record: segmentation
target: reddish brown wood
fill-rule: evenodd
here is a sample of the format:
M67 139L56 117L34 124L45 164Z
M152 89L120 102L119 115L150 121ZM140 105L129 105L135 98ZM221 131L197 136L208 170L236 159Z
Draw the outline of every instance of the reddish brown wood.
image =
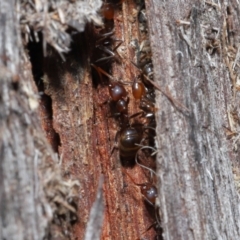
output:
M104 174L104 193L105 205L104 220L102 234L102 239L137 239L142 237L153 238L155 233L152 227L149 231L145 232L148 227L155 221L153 208L144 203L139 187L134 185L128 177L122 171L118 149L111 156L111 150L114 144L116 133L119 129L118 123L114 119L110 117L111 114L108 102L109 95L107 86L101 83L96 87L92 85L91 72L89 58L91 54L92 44L92 40L88 31L85 36L75 39L75 46L70 54L66 58L66 62L62 63L59 57L54 55L45 61L45 74L44 78L45 88L45 93L52 99L53 127L54 131L59 135L60 143L58 149L59 155L62 160L62 168L64 176L71 179L78 179L80 183L78 205L78 212L79 220L74 226L74 230L72 234L72 238L77 239L83 239L90 209L95 199L100 173ZM134 1L125 1L122 6L116 8L114 21L116 34L115 37L124 41L119 50L122 59L121 63L114 63L113 76L118 79L128 82L132 81L139 74L139 70L131 64L130 60L135 61L135 51L130 42L138 38L137 9ZM149 180L140 167L137 166L132 169L127 170L137 183L143 183ZM127 88L130 99L130 114L134 113L138 111L138 103L132 98L130 85Z

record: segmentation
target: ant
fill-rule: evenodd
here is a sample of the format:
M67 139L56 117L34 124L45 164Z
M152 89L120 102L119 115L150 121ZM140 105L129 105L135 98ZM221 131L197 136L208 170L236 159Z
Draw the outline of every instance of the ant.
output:
M140 187L140 190L142 195L144 199L149 205L154 207L155 209L155 217L156 221L151 225L147 228L145 232L146 232L152 228L153 226L157 234L155 237L155 239L161 239L162 230L160 222L159 217L157 210L158 209L157 202L157 195L158 195L156 186L152 183L148 182L139 184L140 183L136 183L132 177L128 174L126 170L123 170L134 184L135 185ZM143 168L145 168L155 173L153 170L146 167ZM139 165L142 166L144 165Z
M143 168L147 170L151 173L151 182L140 183L136 183L135 181L128 172L124 169L123 170L134 184L135 185L140 187L140 190L143 197L146 202L155 209L155 221L150 227L149 226L145 232L149 230L150 230L153 226L157 234L154 239L161 239L162 230L160 222L159 217L158 211L159 205L157 198L157 189L155 185L152 180L152 175L153 173L156 177L156 173L153 169L139 163L138 160L138 152L142 150L149 149L153 152L151 156L155 155L158 151L153 147L149 146L145 146L139 145L140 147L135 156L135 160L136 164Z
M116 146L118 147L121 161L124 166L132 166L133 160L135 156L140 147L139 146L143 139L145 129L150 127L144 127L143 124L130 124L130 119L142 113L142 112L134 114L131 116L128 115L128 109L129 99L127 96L127 92L125 88L122 83L117 81L110 75L102 69L93 64L91 64L100 74L104 74L106 76L111 80L108 86L109 92L110 97L113 102L116 110L115 115L118 117L121 129L117 133L115 137L115 144L111 152L113 151ZM139 99L145 95L145 86L140 82L135 81L132 86L132 88L135 98ZM144 98L146 103L143 102L141 106L144 111L149 110L146 98Z
M146 133L147 128L148 129L154 129L150 126L143 126L145 125L139 123L133 124L130 125L129 121L128 124L121 127L120 131L116 134L115 140L115 144L116 143L119 150L120 159L122 163L123 166L128 167L134 166L137 161L133 161L137 155L138 151L140 150L142 146L141 143L150 137L150 132ZM113 150L116 146L116 144L113 148Z
M113 20L114 18L114 7L112 3L108 3L104 2L101 9L102 16L107 20Z
M156 110L154 102L155 102L155 98L154 91L151 89L146 87L143 82L134 80L133 84L132 85L132 93L135 99L136 100L140 100L139 107L139 108L143 111L138 113L135 115L142 114L143 117L149 118L153 118L155 115Z
M136 79L135 79L132 85L132 91L133 97L137 100L141 99L146 93L146 89L144 84L140 81L136 81Z
M96 40L95 47L97 51L97 56L101 57L94 61L96 63L100 63L104 62L105 63L111 60L115 60L120 63L120 58L116 50L117 50L122 43L124 41L117 39L113 38L114 32L113 28L114 12L114 3L108 3L104 2L101 9L101 12L103 16L104 20L104 28L99 30L98 33L98 39ZM114 42L120 42L115 46L113 47Z
M96 66L95 64L91 64L91 65L99 74L99 75L103 74L109 78L110 79L111 79L110 83L108 85L109 94L111 98L115 105L115 109L116 111L114 115L120 117L121 117L127 121L128 117L128 109L129 99L127 96L127 92L125 88L121 82L114 80L114 78L101 68Z
M120 62L121 61L119 55L118 56L117 50L120 46L122 44L122 40L116 39L112 37L114 33L114 30L109 30L111 31L105 30L108 28L106 28L102 30L102 33L100 30L100 36L98 40L97 40L95 44L95 48L97 49L97 56L99 56L101 57L96 60L95 59L95 63L107 62L111 60L115 60L118 62ZM115 46L113 47L114 42L120 42Z
M156 201L157 195L157 190L156 186L151 183L144 183L140 184L135 182L131 176L126 172L126 173L131 180L135 185L140 187L141 193L144 199L147 202L152 206L154 206Z

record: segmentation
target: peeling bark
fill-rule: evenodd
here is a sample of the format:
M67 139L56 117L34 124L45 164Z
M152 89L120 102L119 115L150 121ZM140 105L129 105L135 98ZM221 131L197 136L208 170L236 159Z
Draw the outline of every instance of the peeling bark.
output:
M20 33L16 22L17 18L15 14L14 1L0 1L1 28L0 33L0 97L0 110L1 114L0 123L0 130L1 134L0 143L0 200L1 204L0 217L0 239L41 239L45 236L48 221L51 217L52 212L44 194L41 176L38 171L38 164L41 164L43 159L51 158L51 150L47 146L44 138L41 132L40 125L36 110L38 103L36 89L31 81L31 67L21 46ZM45 156L45 150L41 151L43 146L49 151Z
M233 149L234 135L231 141L227 140L226 127L231 132L236 132L239 127L239 123L235 123L234 128L228 119L232 109L237 103L238 95L234 98L234 93L236 89L234 76L238 74L238 66L233 71L231 67L234 60L230 54L231 47L237 51L239 40L239 31L231 32L227 25L228 12L226 8L235 2L217 4L197 1L173 2L164 2L149 0L146 7L148 13L150 30L150 36L152 48L155 80L159 86L176 100L187 107L189 111L177 108L162 94L158 92L156 101L156 105L159 110L157 116L157 134L156 141L158 148L158 156L159 202L164 239L236 239L240 237L239 206L239 200L233 178L232 165L236 163L238 154ZM239 20L236 16L240 6L234 5L232 15L235 24L239 27ZM213 41L218 44L213 47ZM230 38L235 39L232 43Z

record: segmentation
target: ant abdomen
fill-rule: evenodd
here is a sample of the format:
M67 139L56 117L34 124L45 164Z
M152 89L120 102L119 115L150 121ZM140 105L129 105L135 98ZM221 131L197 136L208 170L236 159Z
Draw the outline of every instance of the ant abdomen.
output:
M140 143L142 139L142 131L135 127L128 127L124 129L120 132L119 147L120 157L122 157L124 159L134 159L135 156L137 151L138 151L139 147L137 144L141 144Z
M145 87L143 83L141 82L134 82L132 85L132 93L135 99L141 99L146 93Z
M103 3L101 10L101 12L104 18L108 20L113 20L114 16L114 8L112 4L110 3Z

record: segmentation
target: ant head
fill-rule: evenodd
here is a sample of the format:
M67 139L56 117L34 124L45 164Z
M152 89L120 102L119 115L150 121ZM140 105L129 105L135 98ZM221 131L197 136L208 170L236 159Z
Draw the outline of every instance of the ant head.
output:
M155 201L157 197L157 188L153 185L149 183L145 183L147 184L142 184L141 188L141 192L142 194L149 203L153 205L155 204Z
M111 82L109 85L109 93L113 101L117 101L127 96L127 92L123 85L121 83L117 82Z

